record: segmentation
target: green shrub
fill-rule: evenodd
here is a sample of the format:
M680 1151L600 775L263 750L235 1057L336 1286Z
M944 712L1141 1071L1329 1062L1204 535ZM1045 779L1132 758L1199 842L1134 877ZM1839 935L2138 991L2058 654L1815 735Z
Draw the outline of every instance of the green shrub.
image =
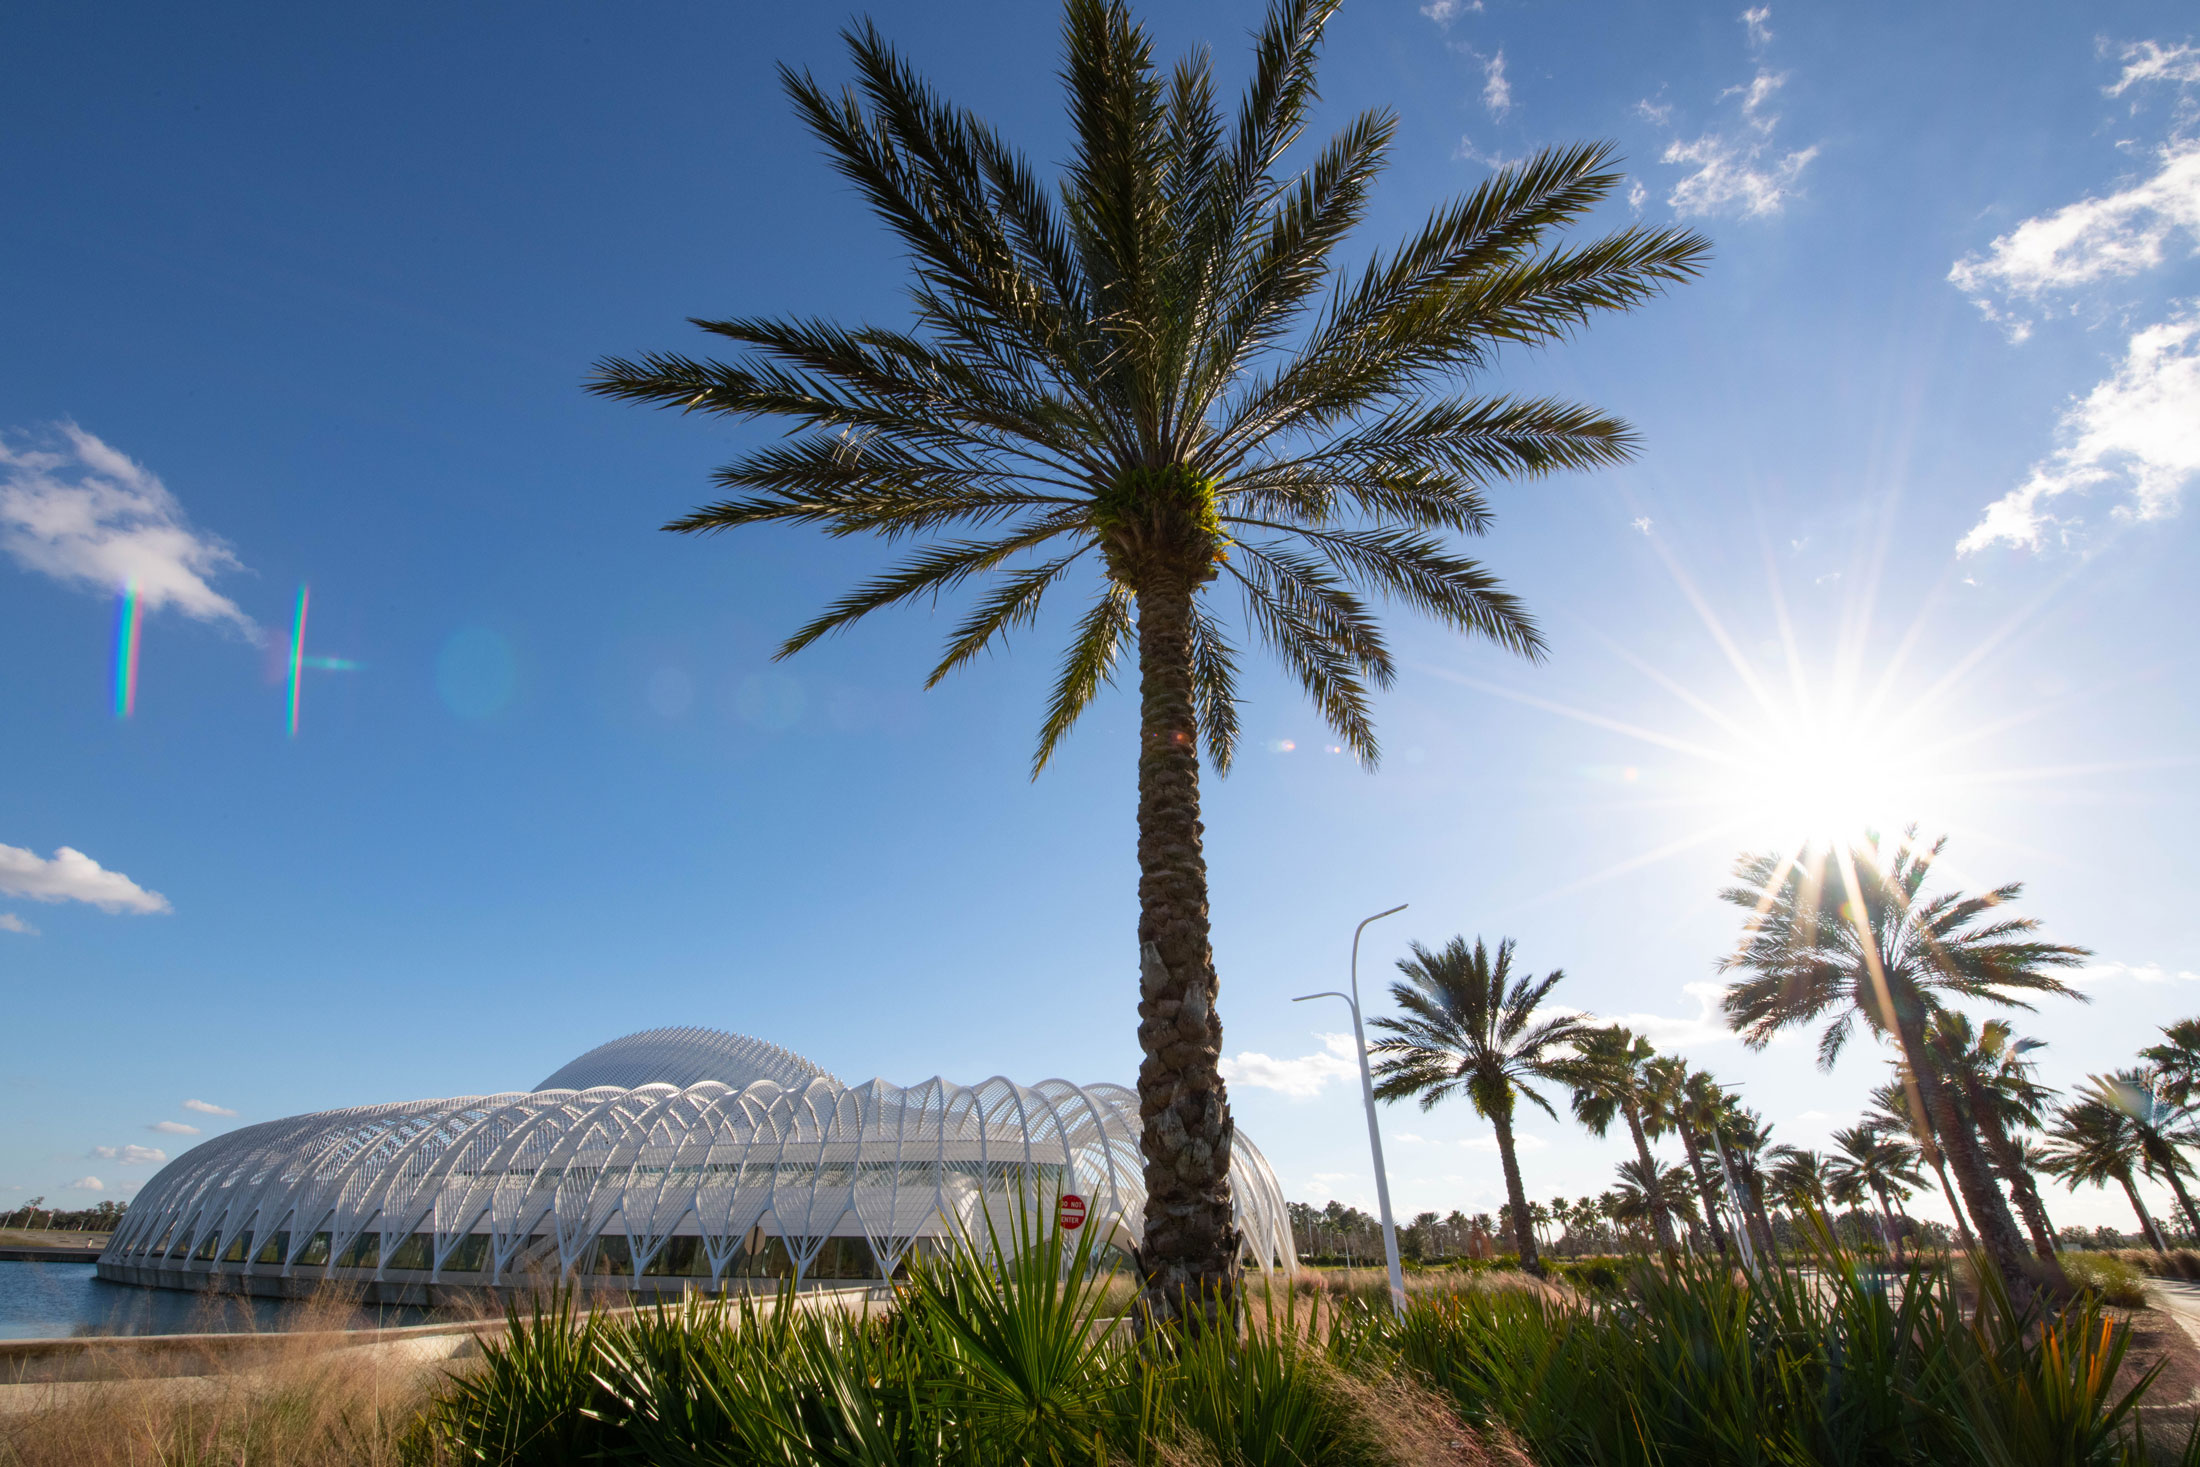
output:
M2143 1308L2147 1303L2141 1270L2115 1252L2066 1251L2058 1256L2058 1261L2071 1284L2091 1291L2107 1304L2123 1308Z

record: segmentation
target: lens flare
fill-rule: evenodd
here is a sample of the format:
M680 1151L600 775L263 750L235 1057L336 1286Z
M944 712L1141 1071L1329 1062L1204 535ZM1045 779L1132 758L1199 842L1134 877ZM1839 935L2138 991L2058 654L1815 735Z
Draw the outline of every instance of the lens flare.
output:
M304 651L306 627L309 604L309 588L302 583L299 592L291 650L290 684L288 706L288 733L293 740L298 736L300 721L300 694L302 675L306 662Z
M115 715L120 721L134 717L141 625L139 600L134 581L125 581L118 597L113 654L113 678Z

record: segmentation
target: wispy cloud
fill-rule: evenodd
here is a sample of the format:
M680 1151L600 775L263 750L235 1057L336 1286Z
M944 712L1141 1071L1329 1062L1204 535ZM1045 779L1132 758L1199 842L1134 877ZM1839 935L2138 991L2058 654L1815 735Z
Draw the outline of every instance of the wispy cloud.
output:
M1682 991L1697 1002L1697 1013L1685 1016L1672 1016L1649 1012L1601 1013L1588 1016L1600 1024L1619 1023L1648 1039L1660 1048L1726 1041L1735 1036L1718 1007L1729 985L1714 981L1698 981L1683 985Z
M170 606L199 620L227 624L248 635L257 629L249 617L209 582L241 565L227 544L190 526L178 500L152 472L73 423L62 423L40 444L12 446L0 436L0 546L22 567L103 594L134 585L142 611Z
M2200 140L2166 144L2157 155L2161 167L2150 177L2106 196L2088 198L2027 220L1992 241L1983 255L1967 255L1955 263L1947 277L1992 319L2008 319L2013 339L2023 340L2031 323L2006 316L1994 297L2035 301L2047 292L2062 291L2108 279L2134 276L2162 265L2170 239L2181 232L2200 242Z
M1482 12L1484 5L1483 0L1431 0L1420 8L1420 13L1440 26L1447 27L1462 14Z
M121 1146L99 1146L92 1149L91 1156L96 1159L114 1160L126 1164L141 1164L165 1162L168 1158L167 1153L159 1148L129 1144Z
M1740 98L1734 123L1688 139L1672 138L1661 156L1661 161L1693 170L1675 184L1666 201L1679 215L1764 217L1780 214L1819 148L1781 149L1774 140L1780 117L1772 106L1789 73L1759 67L1750 81L1721 91L1718 101ZM1770 41L1769 8L1756 8L1740 15L1753 51ZM1646 100L1638 104L1640 114L1660 127L1670 125L1671 104L1654 105Z
M1493 117L1501 119L1510 111L1513 104L1511 88L1506 76L1504 52L1501 48L1483 62L1485 81L1482 95L1484 104Z
M147 1129L156 1133L170 1135L200 1135L200 1128L186 1123L169 1120L162 1120L150 1124Z
M105 1190L105 1185L97 1176L84 1176L70 1182L66 1186L71 1190L90 1192L99 1192Z
M2185 43L2166 47L2155 41L2147 40L2124 46L2117 54L2124 64L2119 80L2103 88L2105 95L2120 96L2134 85L2153 82L2200 83L2200 48Z
M1987 507L1981 519L1957 544L1960 553L1973 553L1998 545L2040 550L2051 534L2067 540L2073 522L2057 516L2050 506L2064 495L2121 485L2125 497L2111 515L2132 523L2156 520L2174 513L2183 490L2200 476L2200 309L2189 303L2182 314L2132 334L2118 371L2064 411L2057 427L2062 446L2034 466L2024 482Z
M38 930L13 913L0 913L0 930L24 935L35 936L40 934Z
M2087 964L2073 975L2073 981L2081 984L2126 980L2147 984L2158 984L2172 981L2187 982L2200 982L2200 974L2187 970L2172 971L2157 963L2131 964L2116 962Z
M223 1117L234 1117L238 1115L238 1111L195 1098L182 1101L182 1108L204 1114Z
M1331 1033L1319 1035L1325 1046L1324 1051L1296 1058L1279 1059L1251 1050L1219 1060L1220 1073L1229 1084L1274 1090L1300 1099L1317 1095L1331 1079L1357 1074L1357 1061L1352 1035Z
M79 900L109 912L164 913L173 910L166 897L145 889L122 873L102 868L97 861L70 847L59 847L51 859L41 859L32 850L0 844L0 892L49 903Z

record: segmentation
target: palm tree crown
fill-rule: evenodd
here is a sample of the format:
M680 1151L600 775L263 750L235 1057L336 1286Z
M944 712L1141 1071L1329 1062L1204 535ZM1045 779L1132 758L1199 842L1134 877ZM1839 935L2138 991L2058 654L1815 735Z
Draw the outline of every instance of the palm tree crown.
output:
M2141 1225L2142 1233L2157 1251L2166 1251L2166 1242L2136 1189L2135 1174L2147 1164L2144 1146L2128 1113L2117 1105L2098 1097L2077 1099L2064 1106L2049 1127L2040 1153L2042 1170L2063 1180L2073 1192L2081 1185L2102 1187L2113 1181L2122 1188Z
M1376 1097L1388 1101L1417 1096L1424 1110L1463 1094L1496 1130L1523 1267L1538 1267L1524 1188L1520 1182L1511 1129L1516 1097L1524 1098L1556 1119L1555 1111L1534 1084L1552 1077L1568 1048L1588 1027L1574 1015L1538 1019L1537 1008L1564 976L1556 970L1541 978L1512 975L1514 942L1502 939L1494 957L1479 938L1470 950L1463 937L1433 951L1416 942L1398 966L1410 981L1391 985L1391 994L1403 1015L1377 1018L1370 1025L1384 1035L1370 1049L1382 1058L1374 1069Z
M1548 241L1610 196L1621 180L1604 145L1545 150L1432 213L1416 237L1356 270L1331 259L1363 218L1397 126L1389 113L1361 113L1295 175L1282 169L1313 101L1316 48L1338 0L1279 0L1257 42L1255 76L1231 126L1201 54L1158 72L1148 37L1121 3L1069 0L1065 25L1072 156L1057 191L991 126L936 94L867 22L846 34L859 85L836 96L805 72L782 71L797 111L911 256L915 330L743 317L694 323L749 354L737 365L664 353L598 363L592 390L617 398L791 425L793 441L754 450L715 475L731 494L666 527L704 533L773 521L930 542L792 634L783 656L886 606L983 583L930 675L935 682L1034 621L1046 594L1083 576L1088 595L1043 724L1034 767L1042 765L1110 675L1144 592L1194 590L1219 576L1241 594L1249 630L1282 657L1344 741L1368 761L1378 753L1366 698L1395 668L1359 586L1532 656L1544 645L1526 612L1485 569L1438 538L1486 530L1488 481L1619 463L1632 455L1632 431L1608 414L1552 399L1430 394L1487 369L1499 347L1560 341L1594 312L1629 308L1699 271L1709 246L1693 232L1632 227L1572 249ZM1208 755L1226 769L1236 742L1236 644L1203 602L1191 619L1193 675Z

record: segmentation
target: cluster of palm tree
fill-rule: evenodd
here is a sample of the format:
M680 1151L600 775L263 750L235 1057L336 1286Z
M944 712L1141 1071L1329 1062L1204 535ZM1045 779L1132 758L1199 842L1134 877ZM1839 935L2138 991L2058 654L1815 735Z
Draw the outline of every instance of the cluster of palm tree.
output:
M1414 943L1398 965L1405 980L1390 987L1399 1014L1375 1019L1376 1096L1389 1102L1413 1097L1427 1110L1450 1098L1464 1098L1492 1125L1507 1197L1499 1217L1524 1270L1543 1272L1537 1220L1552 1213L1527 1197L1513 1122L1522 1101L1558 1118L1545 1089L1567 1093L1575 1117L1599 1137L1623 1119L1636 1151L1597 1213L1623 1226L1641 1225L1669 1255L1676 1249L1676 1222L1723 1254L1772 1238L1761 1195L1759 1160L1770 1128L1713 1077L1677 1056L1660 1056L1647 1041L1621 1026L1600 1026L1577 1013L1542 1010L1564 973L1514 973L1515 943L1454 938L1440 949ZM1670 1135L1681 1143L1685 1167L1659 1161L1648 1142ZM1734 1222L1751 1235L1744 1245L1733 1237Z
M1977 895L1926 888L1943 843L1919 844L1912 829L1899 840L1742 858L1725 898L1748 910L1743 939L1721 968L1737 975L1723 1002L1727 1019L1752 1048L1793 1027L1819 1023L1818 1060L1829 1069L1860 1028L1892 1048L1891 1075L1857 1123L1834 1132L1828 1152L1771 1144L1771 1128L1712 1075L1627 1029L1545 1006L1564 973L1515 974L1513 941L1413 945L1391 990L1399 1015L1375 1019L1378 1098L1434 1104L1465 1097L1493 1128L1508 1200L1498 1219L1526 1268L1540 1272L1538 1222L1556 1214L1527 1200L1513 1124L1521 1102L1558 1117L1547 1091L1566 1093L1574 1118L1600 1138L1623 1124L1634 1155L1619 1166L1616 1184L1580 1221L1584 1231L1612 1222L1671 1256L1681 1247L1747 1255L1780 1246L1773 1209L1824 1214L1870 1212L1870 1225L1891 1252L1922 1229L1901 1206L1932 1175L1947 1200L1961 1245L1983 1251L2019 1298L2031 1292L2031 1256L2052 1264L2059 1245L2036 1178L2123 1188L2151 1244L2169 1246L2137 1191L2142 1175L2168 1184L2187 1228L2200 1236L2188 1151L2200 1142L2200 1018L2171 1025L2134 1067L2095 1077L2062 1104L2034 1075L2039 1040L2020 1036L2006 1017L1973 1020L1961 1003L2025 1007L2039 994L2082 998L2055 974L2090 957L2088 949L2039 940L2036 920L2006 913L2022 891L2014 882ZM1651 1142L1677 1140L1680 1161L1661 1159Z

